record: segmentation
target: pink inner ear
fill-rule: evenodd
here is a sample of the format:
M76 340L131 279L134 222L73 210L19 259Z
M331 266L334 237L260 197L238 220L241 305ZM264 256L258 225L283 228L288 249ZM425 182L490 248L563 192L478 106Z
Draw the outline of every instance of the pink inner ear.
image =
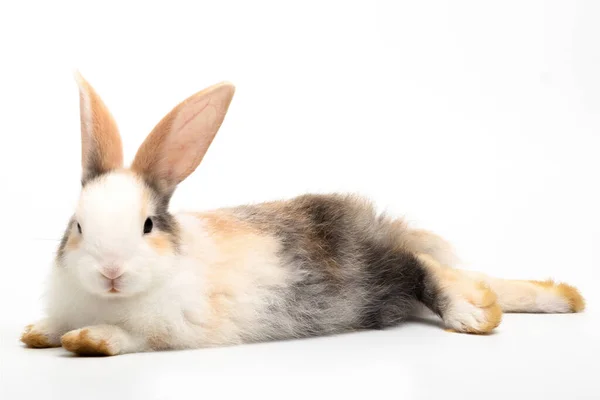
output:
M164 147L167 161L163 166L167 168L165 175L171 180L179 182L191 173L198 166L215 136L219 126L219 119L218 104L212 104L213 99L204 97L205 98L194 99L184 106L177 115L172 125Z
M155 127L139 149L132 165L132 169L156 182L163 190L170 191L196 169L207 151L223 121L235 91L234 86L225 82L208 88L191 96L168 113Z

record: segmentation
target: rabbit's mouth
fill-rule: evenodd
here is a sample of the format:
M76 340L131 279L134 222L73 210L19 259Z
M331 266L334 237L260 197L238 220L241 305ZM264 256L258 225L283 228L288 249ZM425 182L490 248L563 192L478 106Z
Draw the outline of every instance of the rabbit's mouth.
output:
M108 293L112 294L116 294L120 293L122 288L121 287L122 282L120 277L118 277L114 279L105 279L106 283L106 286Z

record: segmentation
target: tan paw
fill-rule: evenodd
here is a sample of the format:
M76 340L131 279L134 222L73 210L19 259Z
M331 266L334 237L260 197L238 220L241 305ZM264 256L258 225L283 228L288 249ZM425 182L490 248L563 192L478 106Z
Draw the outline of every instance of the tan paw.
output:
M52 340L52 335L45 331L44 327L36 324L31 324L26 327L20 339L24 344L31 348L44 348L59 347L60 343Z
M106 337L103 336L101 331L99 332L94 332L87 328L80 329L71 331L62 336L61 341L63 347L67 350L80 355L87 356L110 356L118 354L118 349L113 348L116 346L110 344Z
M548 280L544 281L528 281L542 288L546 291L554 296L559 298L562 307L558 307L567 312L577 313L585 310L585 300L578 290L579 289L565 283L556 283L552 280Z
M449 290L449 303L443 317L445 323L449 330L457 332L477 334L484 334L489 333L495 329L500 323L502 319L502 311L497 302L497 295L482 282L467 280L455 283L457 284Z

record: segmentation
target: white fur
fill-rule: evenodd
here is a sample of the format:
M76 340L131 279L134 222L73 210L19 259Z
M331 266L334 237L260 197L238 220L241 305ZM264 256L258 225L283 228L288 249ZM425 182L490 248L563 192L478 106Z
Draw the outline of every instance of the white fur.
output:
M107 269L116 268L120 276L117 282L118 295L128 296L146 290L160 279L164 278L169 260L159 257L143 236L143 227L145 219L153 213L149 208L148 215L142 215L139 210L143 209L144 187L133 175L122 173L113 173L88 184L82 191L75 215L76 220L82 228L81 242L77 249L65 252L65 266L79 277L79 283L88 291L101 295L109 295L110 282L102 273ZM72 226L74 235L79 235ZM110 293L111 298L115 294Z
M52 320L58 321L64 332L78 328L93 327L99 325L115 325L126 331L133 341L143 344L129 351L145 351L149 347L141 338L154 337L173 348L182 348L197 345L202 335L202 330L188 322L184 314L185 309L193 309L201 313L207 306L202 295L202 282L199 278L200 272L194 270L180 261L171 266L172 272L166 281L146 292L130 297L118 297L108 298L86 291L75 276L68 269L54 268L48 301L48 314Z
M202 302L202 266L171 254L160 255L144 238L143 225L146 217L140 213L145 189L134 175L123 173L112 173L86 186L81 195L75 218L81 224L83 233L80 244L73 250L65 251L64 260L52 269L50 286L48 294L48 315L66 330L101 324L112 324L120 326L131 332L137 332L146 336L165 335L167 330L173 329L185 335L187 325L182 310L188 307L200 310L206 307ZM109 281L100 273L104 265L117 265L124 270L118 285L119 293L109 293ZM189 338L180 338L182 346L189 342ZM152 210L148 204L150 215Z
M546 290L538 289L537 294L535 298L535 304L534 308L538 310L542 313L567 313L571 311L571 307L566 299L555 293L550 292Z
M243 341L262 340L271 335L256 324L257 319L277 297L268 289L285 285L291 278L283 270L274 255L277 249L272 241L259 237L239 238L245 242L256 240L256 244L240 255L220 252L218 245L207 231L201 217L183 213L175 215L181 232L180 255L160 254L145 241L143 234L144 216L139 212L145 188L133 175L125 173L112 173L84 188L76 213L76 219L82 226L83 234L78 248L65 252L64 261L58 263L52 270L48 294L47 313L53 327L62 334L73 329L103 325L114 325L122 329L118 335L126 344L117 348L123 352L148 350L152 347L186 348L239 343ZM215 311L207 294L215 292L213 274L230 267L233 272L222 278L225 290L233 290L228 301L235 303L234 314L218 315L215 324ZM106 263L122 266L124 273L117 294L108 292L107 280L99 273ZM151 338L148 342L141 338Z

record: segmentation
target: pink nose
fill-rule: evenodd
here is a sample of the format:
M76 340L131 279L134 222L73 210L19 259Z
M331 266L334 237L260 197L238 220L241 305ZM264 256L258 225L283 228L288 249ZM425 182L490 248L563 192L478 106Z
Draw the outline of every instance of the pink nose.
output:
M108 266L101 269L103 270L100 271L102 275L108 279L113 280L114 280L120 277L124 272L121 268L114 266Z

